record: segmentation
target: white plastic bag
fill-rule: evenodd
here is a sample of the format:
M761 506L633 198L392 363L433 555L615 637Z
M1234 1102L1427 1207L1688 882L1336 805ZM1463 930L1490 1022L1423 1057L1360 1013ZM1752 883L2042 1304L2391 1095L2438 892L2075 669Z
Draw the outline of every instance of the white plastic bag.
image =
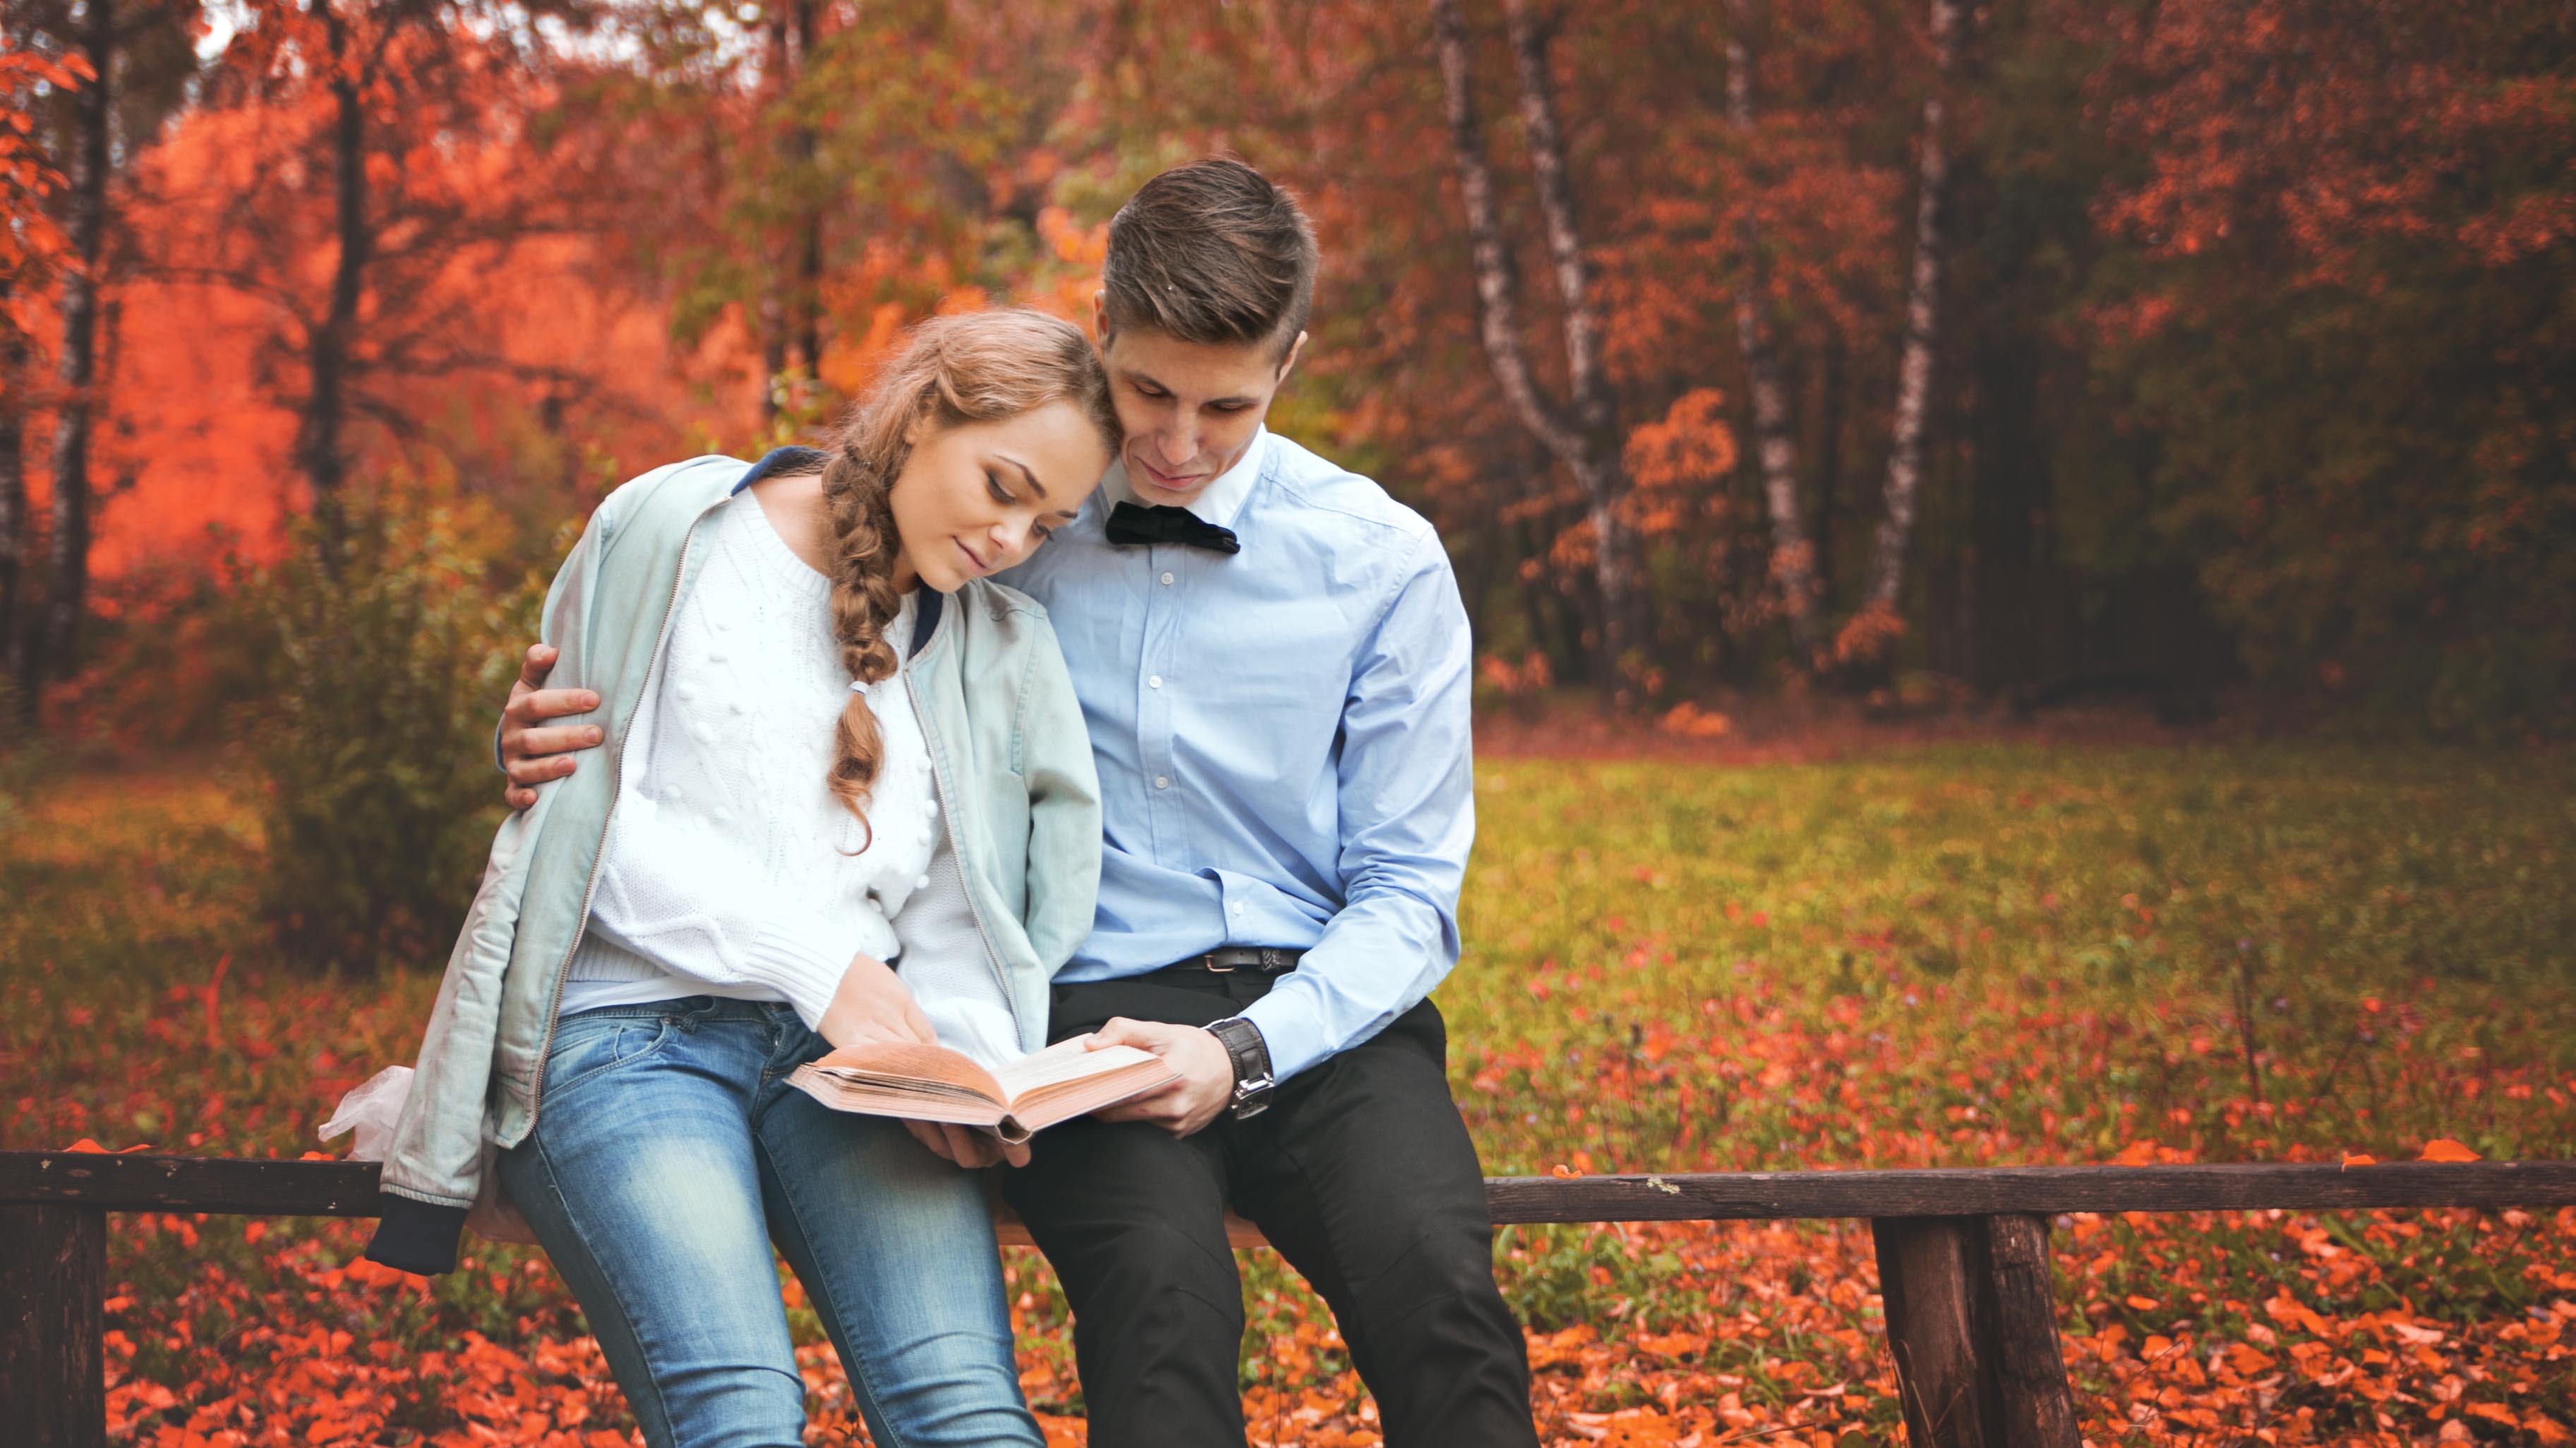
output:
M413 1067L393 1066L384 1069L343 1096L330 1118L319 1127L319 1138L327 1142L345 1133L356 1133L347 1160L382 1162L386 1157L413 1083ZM493 1146L488 1141L483 1145L479 1192L465 1224L470 1231L487 1241L536 1245L534 1233L500 1192Z
M319 1127L319 1138L326 1142L353 1130L356 1136L346 1159L382 1162L386 1157L411 1086L414 1068L399 1065L388 1067L344 1095L330 1118Z

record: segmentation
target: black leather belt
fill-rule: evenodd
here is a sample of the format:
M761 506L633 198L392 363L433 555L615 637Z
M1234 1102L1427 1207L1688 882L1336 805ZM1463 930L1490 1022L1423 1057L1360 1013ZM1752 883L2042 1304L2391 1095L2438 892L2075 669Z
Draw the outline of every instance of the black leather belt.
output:
M1279 974L1294 970L1306 951L1298 948L1261 947L1225 947L1202 955L1186 958L1165 969L1200 970L1220 974L1247 971L1263 974Z

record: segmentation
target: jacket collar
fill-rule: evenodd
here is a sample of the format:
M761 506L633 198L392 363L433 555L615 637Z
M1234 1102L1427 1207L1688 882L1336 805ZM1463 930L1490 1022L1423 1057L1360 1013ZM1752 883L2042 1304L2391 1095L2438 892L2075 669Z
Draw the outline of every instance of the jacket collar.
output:
M802 446L786 446L771 450L749 468L729 491L728 496L737 495L756 482L770 476L793 475L815 470L827 461L829 454L821 450ZM943 617L945 596L923 585L919 590L916 618L906 661L919 656L931 641Z

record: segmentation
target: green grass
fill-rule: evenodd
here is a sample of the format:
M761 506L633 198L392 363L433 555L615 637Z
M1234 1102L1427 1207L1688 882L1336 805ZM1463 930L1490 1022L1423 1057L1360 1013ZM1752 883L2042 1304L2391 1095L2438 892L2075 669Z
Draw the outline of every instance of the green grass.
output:
M2563 761L2300 746L2185 750L1942 748L1833 764L1712 769L1500 759L1479 769L1480 841L1464 916L1466 957L1439 997L1453 1027L1453 1069L1483 1140L1492 1170L1535 1170L1587 1149L1602 1168L1712 1162L1755 1167L2087 1159L2151 1137L2214 1159L2357 1150L2392 1156L2447 1134L2496 1157L2576 1155L2576 1119L2537 1092L2576 1066L2576 784ZM1676 1107L1685 1082L1708 1121L1684 1149ZM1504 1099L1527 1095L1559 1109L1510 1113ZM2534 1110L2505 1093L2534 1087Z
M1832 763L1731 767L1490 759L1479 766L1480 841L1463 910L1466 955L1437 996L1450 1025L1452 1082L1491 1173L2104 1161L2126 1150L2205 1160L2411 1156L2440 1136L2496 1158L2576 1158L2576 770L2563 757L2382 750L2311 743L2179 749L1927 747ZM22 783L0 818L0 1146L57 1148L79 1137L207 1154L298 1155L340 1091L412 1053L436 983L435 963L374 978L299 975L270 950L254 912L261 851L254 817L199 764ZM2566 1237L2476 1219L2248 1218L2081 1225L2061 1242L2066 1322L2101 1354L2078 1378L2114 1402L2120 1342L2182 1331L2234 1341L2282 1289L2330 1314L2410 1302L2467 1323L2541 1311ZM1770 1228L1513 1228L1497 1244L1505 1293L1532 1326L1622 1333L1691 1325L1712 1340L1694 1369L1743 1383L1745 1402L1785 1404L1818 1379L1868 1372L1867 1235L1849 1223ZM200 1245L171 1219L138 1218L114 1240L138 1376L176 1382L207 1341L298 1302L341 1313L312 1275L354 1254L352 1228L285 1228L260 1252L233 1227ZM469 1330L503 1342L574 1321L531 1254L490 1248L428 1296L378 1304L364 1320L387 1340L451 1350ZM1306 1287L1269 1253L1247 1257L1246 1388L1331 1380L1348 1356L1323 1338L1274 1362L1264 1347L1320 1320ZM1056 1370L1040 1405L1074 1406L1061 1294L1034 1254L1015 1254L1025 1355ZM1638 1399L1643 1379L1586 1372L1594 1409ZM426 1428L448 1411L426 1378L400 1417ZM1851 1407L1856 1424L1890 1419L1885 1398Z

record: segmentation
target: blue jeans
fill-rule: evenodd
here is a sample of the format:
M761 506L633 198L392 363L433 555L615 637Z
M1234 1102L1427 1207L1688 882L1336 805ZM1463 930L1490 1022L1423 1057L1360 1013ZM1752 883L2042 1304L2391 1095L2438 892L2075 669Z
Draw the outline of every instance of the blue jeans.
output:
M839 1351L871 1434L881 1446L1042 1443L1019 1389L995 1238L977 1178L937 1158L892 1120L829 1111L783 1079L827 1048L786 1005L694 998L586 1011L561 1019L548 1059L541 1118L532 1135L500 1157L501 1181L578 1300L649 1443L658 1448L800 1448L806 1391L794 1359L771 1243L786 1256Z

